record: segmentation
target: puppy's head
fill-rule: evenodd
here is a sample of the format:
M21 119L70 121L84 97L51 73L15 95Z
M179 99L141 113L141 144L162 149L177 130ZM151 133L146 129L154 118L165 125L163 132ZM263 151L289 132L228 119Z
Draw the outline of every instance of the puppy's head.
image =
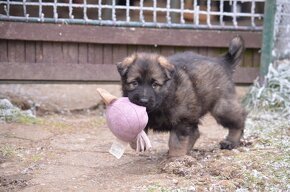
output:
M138 105L145 106L148 112L154 111L155 109L159 107L167 93L173 74L175 70L174 66L164 57L156 54L140 53L136 53L124 59L122 62L117 64L117 68L121 76L122 81L122 85L123 95L129 98L130 101Z

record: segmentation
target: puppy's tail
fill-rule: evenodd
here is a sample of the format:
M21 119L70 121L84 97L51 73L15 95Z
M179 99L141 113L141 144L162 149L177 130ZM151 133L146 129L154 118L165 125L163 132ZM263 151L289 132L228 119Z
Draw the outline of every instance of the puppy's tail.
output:
M235 68L240 62L242 58L244 51L244 41L241 36L235 36L231 41L229 45L229 49L227 53L224 56L225 61L226 59L226 63L227 63L232 67L230 68Z

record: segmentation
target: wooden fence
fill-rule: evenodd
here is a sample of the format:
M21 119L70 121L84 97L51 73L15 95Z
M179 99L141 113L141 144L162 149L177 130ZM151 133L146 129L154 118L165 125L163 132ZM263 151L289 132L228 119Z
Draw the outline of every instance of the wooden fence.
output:
M81 25L52 24L42 23L22 23L1 21L0 26L0 81L13 82L17 81L26 82L26 81L41 82L55 81L62 82L66 81L85 82L106 82L119 81L119 76L116 70L115 64L131 53L143 51L148 52L156 52L166 56L181 51L191 50L204 55L212 56L216 56L226 51L230 39L239 33L245 40L247 49L241 65L236 72L234 78L235 82L240 83L250 83L255 79L258 74L260 61L261 32L257 31L224 31L208 30L174 29L134 28Z

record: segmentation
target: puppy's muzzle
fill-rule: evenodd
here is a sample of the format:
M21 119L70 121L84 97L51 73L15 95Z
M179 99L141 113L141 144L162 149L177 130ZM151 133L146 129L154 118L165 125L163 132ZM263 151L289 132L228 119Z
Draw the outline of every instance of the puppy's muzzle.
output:
M144 106L146 106L148 104L149 100L148 98L143 97L139 99L139 103Z

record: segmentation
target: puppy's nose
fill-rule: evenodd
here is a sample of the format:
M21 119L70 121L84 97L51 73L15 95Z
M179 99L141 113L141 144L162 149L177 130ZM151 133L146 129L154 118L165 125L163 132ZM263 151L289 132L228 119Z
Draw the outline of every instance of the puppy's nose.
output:
M147 104L149 100L148 98L140 98L140 102L143 104Z

